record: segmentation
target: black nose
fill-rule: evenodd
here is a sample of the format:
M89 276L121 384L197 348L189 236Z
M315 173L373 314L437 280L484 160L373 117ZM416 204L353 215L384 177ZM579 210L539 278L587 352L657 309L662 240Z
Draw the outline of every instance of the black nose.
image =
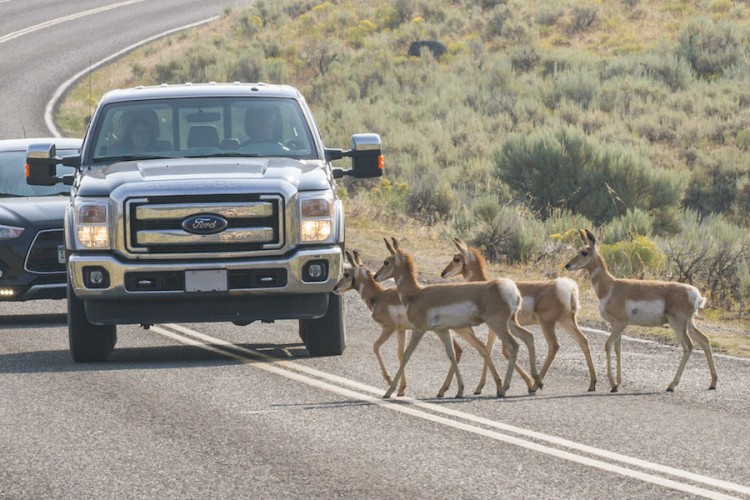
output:
M570 264L566 264L565 267L566 270L570 270Z

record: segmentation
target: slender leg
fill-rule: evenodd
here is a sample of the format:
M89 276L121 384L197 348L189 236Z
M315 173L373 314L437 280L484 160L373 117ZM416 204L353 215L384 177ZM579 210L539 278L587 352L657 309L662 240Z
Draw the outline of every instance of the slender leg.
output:
M499 375L484 344L478 339L471 328L457 329L456 332L478 351L484 360L484 366L489 368L494 380L495 380L497 393L499 396L502 383Z
M462 398L464 391L464 385L458 366L454 349L454 344L450 330L435 330L435 332L443 343L446 353L448 356L455 371L456 380L458 385L458 391L455 398Z
M397 381L402 377L407 363L425 332L424 330L415 330L413 329L407 346L405 351L403 360L393 380L383 397L386 399L390 398L396 387Z
M617 353L620 351L620 339L623 331L627 324L628 323L611 323L611 332L605 344L608 377L611 388L611 392L618 392L619 386L619 382L616 382L611 360L613 347L616 345L615 349ZM617 354L616 359L617 370L620 374L620 355Z
M406 330L399 330L397 340L398 338L398 349L397 353L398 355L399 363L403 363L404 354L406 341ZM405 371L401 377L398 391L396 396L403 396L405 392L406 384L406 376Z
M526 384L529 394L533 394L536 392L537 388L534 381L522 367L517 363L515 363L515 370L522 378ZM508 361L509 357L509 352L507 343L501 341L502 347L502 354Z
M487 363L484 363L480 380L474 392L475 396L481 394L483 388L486 382L488 367ZM491 358L492 350L497 337L495 333L492 329L488 329L488 333L486 345L486 349ZM506 359L508 354L505 354Z
M708 390L712 390L716 389L717 378L717 374L712 354L712 349L708 337L701 331L697 327L694 322L692 316L688 321L688 333L693 340L702 348L706 357L711 376L711 382Z
M555 332L555 322L548 322L540 322L540 327L546 341L548 350L546 357L539 375L541 381L543 382L550 367L555 358L557 353L560 349L560 345Z
M682 374L693 348L692 342L687 333L687 323L684 319L680 319L673 317L667 317L668 321L677 338L683 350L678 369L673 380L669 385L667 389L668 392L672 392L679 382Z
M451 364L443 384L439 390L438 397L443 397L445 393L450 386L455 372L453 365ZM457 365L460 361L463 350L454 338L453 340L453 347L456 354L456 363Z
M380 352L382 346L391 336L395 331L391 328L383 325L382 329L381 334L374 344L373 349L380 367L382 375L386 381L387 384L392 384L392 379L388 373Z
M533 334L518 324L514 314L514 316L510 318L509 325L512 334L521 339L526 345L529 351L529 355L531 374L532 377L536 383L536 387L533 387L534 391L529 392L535 392L536 388L542 389L540 388L544 387L536 367L536 359Z
M592 392L596 390L597 377L593 362L587 337L580 331L575 317L572 313L569 318L565 318L560 321L561 326L576 342L582 350L587 362L589 372L590 380L588 391Z

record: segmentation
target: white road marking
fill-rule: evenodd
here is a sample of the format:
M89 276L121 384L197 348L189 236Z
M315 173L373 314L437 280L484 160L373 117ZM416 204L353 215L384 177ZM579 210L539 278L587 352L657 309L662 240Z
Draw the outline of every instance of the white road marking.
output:
M46 106L44 116L45 123L53 136L58 137L62 137L61 133L54 123L53 115L58 102L71 86L85 75L106 64L113 60L122 56L132 51L141 46L168 35L213 21L219 18L219 16L214 16L209 18L193 23L160 33L129 46L93 64L81 71L77 73L60 85Z
M383 390L292 362L270 357L259 352L239 346L176 324L168 324L150 328L155 332L181 343L194 346L227 356L240 362L247 363L261 359L265 363L255 363L254 367L348 398L374 404L386 409L431 421L583 465L603 470L675 490L708 498L732 498L726 494L679 482L673 480L544 445L529 439L540 441L628 465L740 494L750 495L750 487L701 475L592 447L561 438L525 429L425 402L406 398L385 400L368 394L383 394ZM490 429L497 429L515 434L523 437L510 436ZM441 413L453 418L443 417L434 413ZM473 422L490 428L477 427ZM358 391L350 390L342 386L352 387ZM461 422L453 419L459 419L473 423Z
M54 25L95 14L138 3L146 0L129 0L100 7L49 20L39 24L24 28L0 37L0 44L4 43L17 38Z

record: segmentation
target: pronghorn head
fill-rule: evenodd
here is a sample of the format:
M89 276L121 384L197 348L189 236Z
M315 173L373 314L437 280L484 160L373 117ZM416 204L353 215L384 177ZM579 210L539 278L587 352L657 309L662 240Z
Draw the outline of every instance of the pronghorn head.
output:
M564 266L566 270L572 271L589 268L590 263L594 262L597 254L596 241L595 236L587 229L585 230L579 230L579 234L584 244L577 252L576 256L572 259Z
M344 265L342 277L336 284L334 287L333 292L340 295L354 288L354 282L355 280L354 275L356 271L356 262L351 252L347 250L345 253L347 261Z
M365 266L358 251L351 252L347 250L345 253L347 261L344 265L342 277L335 285L333 292L340 295L350 290L357 288L357 284L364 282L370 272Z
M466 268L467 262L469 262L472 256L469 248L460 238L453 238L453 242L459 251L455 254L450 262L441 273L441 278L446 278L458 275L459 274L464 274Z
M375 273L374 277L375 281L380 282L384 281L390 278L398 278L406 265L407 256L405 252L399 249L398 241L392 237L392 245L388 240L384 238L385 244L390 253L379 270Z

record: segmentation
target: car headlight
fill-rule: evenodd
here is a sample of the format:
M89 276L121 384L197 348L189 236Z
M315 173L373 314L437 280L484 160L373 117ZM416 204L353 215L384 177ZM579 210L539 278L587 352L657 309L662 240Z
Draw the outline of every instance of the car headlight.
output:
M305 243L327 242L333 234L333 202L332 195L329 193L324 195L320 195L313 197L304 197L300 199L300 242Z
M105 202L85 202L75 207L75 213L76 233L77 239L82 248L87 249L106 249L110 248L109 205Z
M0 225L0 240L7 240L14 239L20 237L23 232L24 232L25 228L9 226L5 225Z

